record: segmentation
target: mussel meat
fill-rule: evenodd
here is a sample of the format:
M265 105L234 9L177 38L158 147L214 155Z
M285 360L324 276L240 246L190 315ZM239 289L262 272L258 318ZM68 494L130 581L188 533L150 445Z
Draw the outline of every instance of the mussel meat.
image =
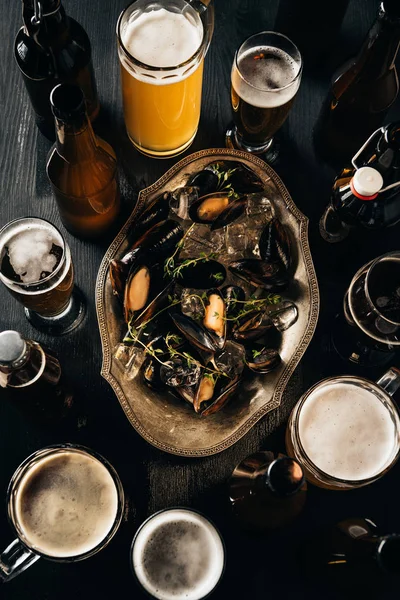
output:
M201 366L194 360L189 362L181 357L175 356L160 367L160 378L165 384L171 387L179 387L183 386L188 387L196 385L200 379L201 371Z
M282 262L287 269L289 269L291 262L291 245L287 230L278 219L274 217L272 220L270 220L264 228L259 241L259 245L260 255L262 259L268 262Z
M210 333L201 325L197 323L187 316L177 312L170 312L170 316L175 325L191 344L200 349L213 354L218 348L216 341Z
M267 290L277 290L287 288L289 280L287 271L283 264L278 262L270 263L263 260L255 259L245 259L233 262L229 265L229 269L234 275L256 287L261 287Z
M268 330L270 330L273 326L272 322L263 310L254 310L239 318L232 328L232 335L235 340L243 343L256 340L264 336Z
M196 186L199 191L199 196L202 196L218 190L220 180L217 169L211 164L206 167L201 171L196 173L189 178L186 183L187 186Z
M197 289L209 289L213 287L221 285L225 281L226 275L226 269L219 261L205 259L186 266L182 263L177 265L183 267L177 272L176 281L178 283L183 287ZM191 259L186 259L185 262L189 264Z
M215 339L216 345L220 350L224 347L226 340L226 310L224 298L218 289L208 290L207 297L208 304L206 304L203 322L204 327L211 333Z
M213 192L213 193L200 197L194 202L192 204L189 210L189 215L193 222L208 224L213 222L226 208L229 204L231 199L229 193L230 192Z
M157 296L163 283L161 266L158 264L150 266L139 261L131 267L125 287L124 296L124 316L127 324L133 316L138 315L145 309L151 300Z
M247 203L247 196L242 196L231 201L226 207L213 221L210 228L212 231L228 225L240 217L244 213Z
M276 368L281 362L281 358L278 351L274 349L270 349L263 347L260 348L256 347L252 347L250 351L247 354L247 358L246 362L249 369L255 373L264 374L268 373Z
M195 412L204 417L217 412L223 407L232 396L238 386L240 379L239 377L234 378L233 380L223 376L216 377L211 373L205 372L200 381L194 400L193 405Z

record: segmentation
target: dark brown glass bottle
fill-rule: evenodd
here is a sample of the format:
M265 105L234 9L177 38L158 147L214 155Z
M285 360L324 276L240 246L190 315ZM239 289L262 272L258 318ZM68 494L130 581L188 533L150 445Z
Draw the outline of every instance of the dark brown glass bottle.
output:
M275 529L287 525L299 515L305 505L307 487L302 469L297 461L284 455L264 451L250 455L239 464L235 469L230 480L230 497L233 513L240 522L244 528L259 531Z
M91 47L89 39L85 31L79 23L67 16L60 0L23 0L23 26L17 34L14 46L15 57L22 74L35 114L37 124L42 133L50 139L55 140L54 122L50 105L50 93L56 84L62 82L75 83L81 87L84 92L89 117L92 121L99 113L99 105L91 58Z
M358 55L341 67L335 75L317 122L314 134L314 139L317 152L326 160L336 166L340 166L351 160L351 158L373 132L381 126L388 111L398 95L399 86L395 63L400 41L400 2L396 0L383 0L380 5L377 18L369 31Z
M44 423L61 420L69 414L73 405L73 394L63 385L61 367L59 361L38 343L24 338L16 331L9 330L0 332L0 388L4 388L9 398L22 412L35 421Z
M56 127L56 143L50 151L47 162L47 174L51 183L63 223L72 234L85 238L96 238L110 227L119 214L120 198L117 176L117 165L116 156L110 145L95 135L85 110L84 96L80 88L69 84L58 84L51 93L51 101Z
M384 583L397 577L400 583L400 534L382 535L374 522L365 518L350 518L339 522L334 526L321 529L300 546L298 555L299 561L305 572L316 584L323 583L332 587L337 590L345 590L353 597L364 597L367 590L370 598L379 598ZM356 590L358 595L352 595Z

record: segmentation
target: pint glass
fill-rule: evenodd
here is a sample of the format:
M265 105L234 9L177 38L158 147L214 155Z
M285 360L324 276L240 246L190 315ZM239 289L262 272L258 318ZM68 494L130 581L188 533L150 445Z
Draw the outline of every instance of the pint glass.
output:
M49 334L60 335L71 331L81 323L85 313L85 308L81 294L74 286L74 272L70 249L59 230L47 220L27 216L10 222L0 230L0 279L11 294L25 307L25 314L34 327Z
M196 3L205 9L198 12L187 0L136 0L121 13L117 25L118 52L120 60L122 91L125 123L128 135L134 146L144 154L160 158L177 155L190 146L197 132L200 115L204 58L213 34L214 14L212 2Z
M295 406L289 418L286 434L287 453L298 460L302 466L307 480L315 485L334 490L354 489L372 483L384 475L398 459L400 450L400 424L399 413L391 398L400 385L400 370L391 367L376 383L363 378L354 376L339 376L326 379L316 384L305 393Z

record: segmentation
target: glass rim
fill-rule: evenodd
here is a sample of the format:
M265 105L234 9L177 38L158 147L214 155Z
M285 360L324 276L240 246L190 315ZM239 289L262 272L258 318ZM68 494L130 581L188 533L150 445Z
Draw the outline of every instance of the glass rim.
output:
M171 66L159 67L153 66L138 60L128 51L123 42L121 32L121 25L123 17L131 7L135 5L137 0L132 1L121 12L117 21L116 32L119 45L128 59L132 61L136 65L152 72L171 72L188 65L200 56L203 51L204 45L207 39L207 31L199 14L199 17L203 25L203 35L199 46L195 53L185 61L176 65ZM184 0L187 5L191 5L185 0Z
M373 302L369 292L369 282L372 270L374 269L376 265L390 257L398 258L400 263L400 251L392 251L379 256L365 265L359 270L361 270L368 266L364 285L364 289L366 297L368 301L379 316L381 318L391 324L395 325L400 326L400 322L393 321L385 316L379 309L374 302Z
M344 381L350 383L356 381L369 384L382 394L386 396L386 400L389 400L393 412L400 422L400 416L396 407L390 395L381 387L377 383L362 377L355 375L338 375L322 379L313 385L303 394L295 407L296 412L293 425L294 436L301 452L303 456L299 461L301 466L304 462L307 468L312 467L312 476L314 471L324 479L329 479L334 483L343 484L354 488L363 486L372 483L385 474L386 471L395 463L399 456L400 450L400 446L398 442L398 448L390 462L378 473L370 477L356 480L351 480L337 477L328 473L317 466L310 458L305 450L300 437L299 427L300 413L303 406L313 392L320 387L330 382Z
M294 42L284 34L271 30L267 30L252 35L245 39L238 48L235 53L234 59L234 63L237 69L237 72L242 80L248 85L254 89L265 94L270 94L279 93L293 86L301 77L303 69L303 58L298 48ZM282 38L286 39L293 47L298 53L300 58L300 64L299 69L297 73L292 80L292 81L284 86L275 89L267 90L260 88L256 86L245 78L241 72L238 63L238 56L241 50L245 43L249 42L251 39L264 34L273 35Z
M47 283L60 272L64 265L66 256L67 255L68 245L60 230L52 223L46 219L32 216L28 216L26 217L19 217L5 224L0 230L0 255L4 246L1 243L1 237L10 226L26 220L33 220L39 222L45 222L56 231L59 235L63 244L62 249L62 255L59 263L55 269L47 276L39 281L26 283L12 280L1 272L1 263L0 266L0 279L1 279L10 284L18 286L20 288L32 288Z
M35 555L54 562L65 563L77 562L93 556L107 546L119 528L123 516L125 496L121 480L117 472L111 463L103 456L96 451L83 445L70 443L64 443L62 444L52 444L39 449L35 451L25 458L15 470L8 485L6 496L8 520L19 541L27 550ZM26 471L34 460L38 457L51 455L56 453L61 450L76 450L85 453L99 461L108 471L114 483L118 500L118 504L116 514L111 528L102 540L95 546L91 549L83 553L67 557L56 557L45 553L30 546L23 535L13 518L14 510L12 510L14 506L15 486L19 484Z
M139 579L136 573L133 562L133 551L137 539L144 526L154 518L163 513L171 511L182 511L195 514L200 516L210 523L216 532L221 542L223 551L223 563L220 575L214 587L206 595L201 597L199 600L204 600L210 596L215 591L222 581L226 568L226 546L224 540L220 531L212 520L201 511L188 507L176 505L158 510L146 518L139 526L133 537L130 547L130 552L129 559L131 570L137 584L144 593L150 598L156 598L148 591L147 591Z

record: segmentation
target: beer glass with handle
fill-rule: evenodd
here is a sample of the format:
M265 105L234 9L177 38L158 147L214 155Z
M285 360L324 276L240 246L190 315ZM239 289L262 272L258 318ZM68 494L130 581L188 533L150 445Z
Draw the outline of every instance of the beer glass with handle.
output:
M399 413L391 398L400 386L400 370L392 366L376 383L357 376L341 376L328 378L314 385L303 395L293 409L288 421L286 433L286 443L287 453L298 460L302 466L307 480L317 486L333 490L346 490L358 488L370 484L382 477L397 462L400 451L400 422Z
M234 124L226 131L226 146L239 149L262 156L270 162L276 159L278 151L273 141L273 136L287 118L300 84L302 72L302 58L298 49L292 41L281 33L267 31L251 36L241 45L235 54L231 74L231 103Z
M85 314L85 306L82 295L74 285L74 270L69 247L59 230L49 222L43 219L32 217L25 217L9 222L0 231L0 279L9 291L24 307L26 316L34 327L48 334L58 335L69 333L80 324Z
M24 571L41 557L50 560L60 562L73 562L82 560L94 555L105 547L115 534L121 522L124 505L124 491L118 475L110 463L98 453L81 446L70 444L63 444L46 447L32 454L18 467L10 481L7 494L8 518L17 537L0 556L0 581L9 581Z
M197 132L200 115L204 58L211 40L214 24L214 10L212 0L189 2L185 0L136 0L121 13L117 25L118 52L120 62L122 91L125 123L128 136L135 147L144 154L159 158L165 158L177 155L189 147Z

